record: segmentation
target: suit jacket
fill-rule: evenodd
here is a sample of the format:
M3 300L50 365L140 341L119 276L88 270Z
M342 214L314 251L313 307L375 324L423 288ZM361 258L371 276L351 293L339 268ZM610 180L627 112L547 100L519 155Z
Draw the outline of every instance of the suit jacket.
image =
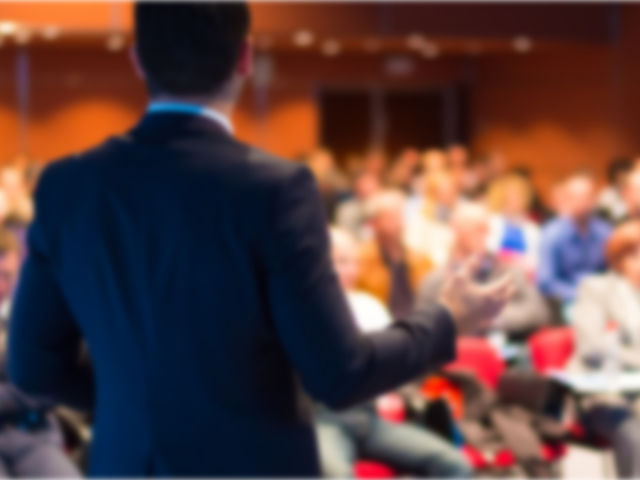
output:
M604 340L606 336L608 322L612 321L617 324L620 341L618 352L619 360L623 368L640 369L640 293L626 280L616 273L588 276L581 282L572 314L572 321L576 334L576 352L570 363L570 368L581 370L600 368L607 354L607 344Z
M383 258L379 245L374 241L368 241L362 247L360 253L361 269L358 281L358 286L362 289L372 294L385 304L388 304L391 288L391 275L388 267ZM409 282L414 294L417 293L420 283L426 274L432 269L433 265L429 258L415 251L411 247L406 247L406 259L409 276Z
M67 403L96 409L90 473L102 476L312 475L319 473L315 443L306 402L300 402L298 379L310 395L334 408L348 406L395 387L454 356L454 326L447 312L436 305L382 332L365 336L358 332L331 265L322 202L309 169L277 159L234 140L205 117L176 113L149 114L127 135L110 139L95 149L50 165L43 173L35 194L36 216L29 233L29 255L22 270L10 326L8 374L26 392L45 395ZM79 361L84 340L89 348L91 368Z

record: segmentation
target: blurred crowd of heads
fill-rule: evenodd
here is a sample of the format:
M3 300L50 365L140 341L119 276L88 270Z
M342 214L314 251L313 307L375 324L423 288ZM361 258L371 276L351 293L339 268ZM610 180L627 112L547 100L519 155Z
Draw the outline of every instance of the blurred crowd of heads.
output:
M388 158L380 148L373 148L359 156L351 156L338 163L330 149L318 148L302 158L315 176L319 190L324 200L328 219L335 226L331 237L340 238L345 251L373 237L383 245L409 245L418 249L432 237L432 243L441 247L424 247L424 253L431 256L436 264L444 263L456 256L466 256L486 250L491 241L493 221L497 218L529 225L530 229L541 229L550 219L562 217L571 219L579 227L596 214L615 225L627 220L640 220L640 161L628 158L614 158L608 167L606 181L602 182L588 169L578 168L553 183L543 197L532 180L530 168L514 166L498 151L472 156L467 146L457 143L444 148L404 149L394 158ZM617 266L621 255L637 248L639 261L638 285L640 285L640 226L635 223L612 237L606 253L613 269ZM533 252L524 266L534 273L537 252ZM427 221L429 227L417 228L416 223ZM345 234L353 237L351 242L344 241ZM343 207L351 202L352 210ZM350 214L352 222L344 221Z

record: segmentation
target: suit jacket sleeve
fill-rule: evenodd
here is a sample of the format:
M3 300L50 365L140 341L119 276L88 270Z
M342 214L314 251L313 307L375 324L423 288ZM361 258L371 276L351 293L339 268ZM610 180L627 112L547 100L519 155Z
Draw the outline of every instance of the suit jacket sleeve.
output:
M57 200L47 191L51 182L47 171L43 176L36 192L36 217L29 229L28 240L28 257L23 265L10 319L8 351L8 372L11 381L25 393L43 396L80 408L88 408L92 405L93 393L92 375L88 363L81 361L82 345L81 335L61 293L54 271L53 262L46 231L47 218L46 205Z
M329 259L328 234L321 201L313 177L307 168L299 167L279 187L273 205L265 247L268 295L271 315L281 341L307 392L330 407L345 407L399 386L426 371L452 359L454 355L455 333L454 325L447 311L434 304L415 312L408 320L397 322L386 330L368 335L359 333Z

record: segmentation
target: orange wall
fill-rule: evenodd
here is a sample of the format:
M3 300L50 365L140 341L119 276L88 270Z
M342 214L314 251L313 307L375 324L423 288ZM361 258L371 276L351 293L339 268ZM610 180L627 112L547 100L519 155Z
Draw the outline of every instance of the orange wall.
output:
M318 140L319 111L316 102L316 90L323 85L379 85L420 86L464 83L470 87L472 146L478 151L501 149L512 162L535 167L540 184L547 185L555 177L578 165L587 164L602 173L606 161L614 155L640 152L640 136L636 132L640 119L640 70L633 55L636 42L631 33L621 37L619 48L603 46L583 46L525 55L480 56L475 58L449 58L433 62L421 60L416 63L414 73L407 77L391 77L384 73L379 58L363 56L328 59L315 55L283 54L277 57L274 66L276 74L265 102L261 92L249 84L234 119L239 137L290 159L315 146ZM87 47L31 48L31 96L29 123L29 155L38 160L45 161L89 147L107 136L128 129L143 111L146 100L144 89L132 73L126 53L112 53ZM15 50L0 49L0 160L5 161L18 152L15 86L13 72ZM640 24L640 15L626 27Z

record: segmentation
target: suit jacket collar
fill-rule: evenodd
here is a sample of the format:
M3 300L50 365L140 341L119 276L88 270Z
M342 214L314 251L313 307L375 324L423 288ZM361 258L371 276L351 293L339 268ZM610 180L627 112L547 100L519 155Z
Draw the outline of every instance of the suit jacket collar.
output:
M228 139L232 138L226 130L219 124L204 116L178 112L156 112L145 114L140 121L127 135L134 140L146 143L167 143L172 140L178 138L211 137L216 137L220 139Z

